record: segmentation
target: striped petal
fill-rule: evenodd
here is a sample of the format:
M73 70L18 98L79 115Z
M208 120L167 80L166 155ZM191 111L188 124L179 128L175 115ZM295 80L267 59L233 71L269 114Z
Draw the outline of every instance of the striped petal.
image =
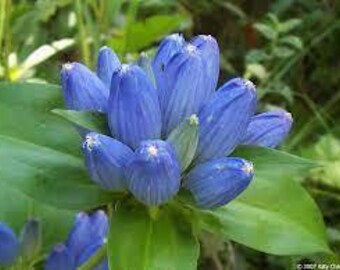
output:
M85 163L91 178L91 179L102 187L106 189L117 191L123 190L125 186L123 167L132 154L132 150L122 143L108 136L93 132L89 132L85 137L82 145L82 149L85 157Z
M12 265L15 261L18 255L19 249L19 242L15 234L12 230L12 229L2 223L0 223L0 266L8 266Z
M215 158L222 157L230 154L238 144L239 140L243 137L252 115L253 115L256 107L256 93L254 85L249 81L238 78L231 80L222 86L203 107L199 114L200 124L200 130L199 141L196 156L196 161L200 162Z
M82 111L80 110L87 110L103 112L107 111L108 100L109 94L109 90L94 73L85 66L79 63L68 63L63 65L61 72L61 76L62 88L67 109Z
M192 193L199 208L215 208L224 205L237 197L237 196L244 191L249 184L253 176L253 167L251 163L245 160L238 158L222 158L203 163L195 167L187 176L184 183L185 188L189 189Z
M45 263L44 270L62 270L60 269L67 270L72 270L76 269L76 265L75 264L74 259L68 248L64 245L63 244L59 244L57 245L56 245L51 253L48 257Z
M161 118L159 102L156 90L148 79L144 71L139 67L135 65L124 65L121 69L113 75L109 103L108 117L109 121L109 127L116 138L134 149L138 146L141 141L147 139L154 139L159 138L161 127Z
M159 140L150 140L146 141L143 141L140 146L136 150L134 156L127 165L126 172L127 181L129 189L139 201L149 206L159 205L169 200L178 192L180 185L180 173L181 175L180 167L173 149L172 148L169 143Z
M152 65L156 80L158 88L160 89L164 88L162 86L165 66L167 65L170 60L174 55L182 50L185 44L185 41L181 34L173 34L168 36L161 42L161 43L156 54Z
M97 75L106 87L108 89L110 89L112 74L120 68L121 64L116 54L108 47L105 46L100 49L97 60Z
M144 52L142 52L139 56L137 63L144 71L152 84L153 84L154 87L157 87L155 75L153 71L152 65L152 61L148 54Z
M160 98L163 119L162 133L165 137L184 120L191 115L197 113L209 95L206 85L206 81L207 79L205 71L204 63L197 48L190 44L185 47L185 49L174 56L170 61L165 68L164 87L161 91Z
M266 147L274 148L278 146L285 138L288 134L291 128L293 123L293 119L290 113L283 110L272 111L263 113L252 117L251 121L248 127L245 135L239 144L248 145L252 145Z
M197 47L201 54L204 62L207 76L206 81L208 89L207 91L211 93L216 90L217 85L219 76L220 65L219 58L219 47L217 42L213 36L207 35L198 35L191 40L191 43Z

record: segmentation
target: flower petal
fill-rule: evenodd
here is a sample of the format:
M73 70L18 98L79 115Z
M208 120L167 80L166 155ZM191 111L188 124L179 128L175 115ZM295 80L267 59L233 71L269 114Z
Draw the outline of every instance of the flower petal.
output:
M19 249L19 243L17 238L15 234L12 230L12 229L2 223L0 223L0 266L8 266L12 265L15 261L18 255Z
M53 250L48 257L45 263L44 270L62 270L60 269L67 270L72 270L76 269L76 267L73 256L71 254L66 246L62 244L59 244L55 246Z
M253 167L251 163L240 158L221 158L203 163L194 168L187 176L184 184L185 188L189 189L192 193L198 206L201 208L215 208L224 205L235 198L247 188L253 176Z
M171 58L177 53L182 50L185 44L185 41L181 34L173 34L168 36L161 42L161 43L156 54L152 65L156 80L158 88L164 88L162 87L161 87L163 79L165 66L166 66Z
M135 152L134 156L127 165L126 172L127 181L129 189L138 200L149 206L162 204L171 199L178 191L180 187L180 176L181 174L180 167L173 149L167 142L159 140L148 140L142 142Z
M159 138L161 127L161 118L159 102L156 90L148 79L144 71L139 67L135 65L123 65L121 69L113 75L109 103L108 118L111 131L117 139L123 142L134 149L138 146L141 141L147 139L154 139Z
M85 66L79 63L68 63L63 65L61 72L61 76L62 88L67 109L82 111L80 110L90 110L102 112L106 112L109 94L109 90L100 80L96 75Z
M184 120L191 115L197 113L209 95L205 80L206 78L205 67L198 50L195 46L188 44L184 50L176 54L170 61L165 68L164 75L164 87L160 92L160 99L163 119L162 133L165 137Z
M214 158L222 157L230 154L234 149L242 136L243 137L251 118L254 113L256 106L256 93L254 85L249 81L238 78L231 80L222 86L203 107L199 114L200 124L200 133L199 142L196 154L196 161L200 162Z
M121 64L116 54L108 47L105 46L100 49L99 54L97 60L97 75L107 88L108 89L110 89L112 74L120 68Z
M247 131L240 144L247 145L254 145L273 148L278 146L285 138L288 134L292 126L293 120L291 114L283 110L278 110L274 111L267 112L253 116L248 126Z
M217 42L213 36L209 35L198 35L191 40L191 43L196 46L199 50L202 56L202 58L205 64L206 72L207 76L206 81L208 89L210 89L207 91L211 93L216 90L217 85L219 76L220 65L219 58L219 47Z
M93 132L89 132L85 137L82 145L82 149L85 156L85 163L92 180L104 188L116 191L123 190L125 186L123 167L133 153L130 148L118 141L108 136Z

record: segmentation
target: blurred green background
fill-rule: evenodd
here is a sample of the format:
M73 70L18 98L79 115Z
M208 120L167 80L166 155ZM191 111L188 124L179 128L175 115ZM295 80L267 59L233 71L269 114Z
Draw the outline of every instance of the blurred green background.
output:
M158 43L166 35L175 32L181 32L188 38L197 34L212 34L219 42L221 54L221 69L220 84L234 76L244 76L257 84L262 109L280 105L293 113L295 122L293 132L283 147L283 149L308 158L320 160L325 166L310 172L310 176L303 183L315 199L321 209L328 228L328 235L333 251L340 253L340 75L340 0L241 0L237 1L215 0L130 0L0 0L0 81L44 82L59 84L59 71L62 64L69 61L81 61L95 69L97 52L101 46L106 45L114 49L124 61L135 61L142 50L153 54ZM208 236L201 254L200 269L214 270L235 269L295 269L296 262L312 262L321 258L307 257L277 257L264 254L231 242L226 245Z

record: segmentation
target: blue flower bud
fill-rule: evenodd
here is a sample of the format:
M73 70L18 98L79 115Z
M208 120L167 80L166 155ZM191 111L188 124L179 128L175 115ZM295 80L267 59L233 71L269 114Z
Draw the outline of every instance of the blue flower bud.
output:
M89 110L93 111L106 112L109 94L109 90L100 80L94 73L85 66L79 63L68 63L63 65L61 72L61 76L62 88L67 109L76 110L80 111L83 110Z
M191 115L197 113L209 95L207 91L205 70L204 63L197 48L193 45L190 44L185 47L185 49L174 56L165 68L164 89L161 89L160 98L163 120L162 133L165 137L185 119Z
M138 146L141 141L147 139L154 139L159 138L161 129L161 116L159 102L156 90L148 79L144 71L139 67L135 65L123 65L121 69L113 75L112 79L111 90L108 113L109 126L115 138L116 138L134 149Z
M199 114L200 124L200 131L199 142L196 154L196 161L200 162L211 159L225 156L230 154L238 144L239 140L243 137L252 115L253 115L256 107L256 93L254 85L249 81L238 78L231 80L222 86L203 107Z
M173 197L178 191L180 187L180 177L181 175L180 166L178 162L174 151L168 142L158 140L148 140L142 142L135 152L133 157L126 167L126 176L129 189L138 200L149 206L154 206L164 203Z
M102 82L103 82L107 89L110 89L112 74L120 68L121 64L116 54L109 48L105 46L100 49L99 54L97 60L97 75Z
M55 246L53 250L48 257L45 263L44 270L75 270L76 268L74 258L67 247L63 244L59 244Z
M106 214L103 210L98 210L90 216L90 220L92 228L95 228L96 232L97 235L103 239L106 238L108 231L108 224L109 226L108 218Z
M249 125L248 124L247 132L239 144L248 145L253 145L273 148L278 146L284 139L288 134L292 126L293 120L291 114L283 110L276 110L274 111L267 112L253 116Z
M91 257L95 255L98 250L103 246L104 242L102 239L97 239L97 241L93 243L90 243L90 246L89 246L81 253L79 258L77 262L77 266L80 266L87 262Z
M162 85L163 81L164 71L165 67L173 56L182 50L185 45L185 41L181 34L173 34L168 36L161 42L152 64L158 88L163 89Z
M20 237L20 255L29 260L33 259L34 257L38 255L39 252L41 247L42 235L40 223L37 219L31 219L26 222L26 223L21 232Z
M12 230L12 229L2 223L0 223L0 266L8 266L12 265L15 261L18 255L19 247L19 243L17 238L15 234Z
M85 137L82 145L82 149L85 157L85 163L92 180L104 188L116 191L122 190L126 187L125 183L123 167L133 153L131 149L122 143L108 136L93 132L89 132Z
M206 81L209 94L216 90L217 85L219 76L220 65L219 60L219 47L217 42L213 36L207 35L200 35L195 37L191 41L191 43L196 46L199 50L201 54L202 58L204 62L207 76Z
M215 208L224 205L235 198L247 188L253 176L253 167L251 163L240 158L222 158L203 163L194 168L187 176L184 183L185 188L189 189L192 193L199 208Z

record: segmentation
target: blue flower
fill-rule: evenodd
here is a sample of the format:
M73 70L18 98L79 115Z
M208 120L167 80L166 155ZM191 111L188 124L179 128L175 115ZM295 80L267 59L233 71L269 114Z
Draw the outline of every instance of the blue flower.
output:
M126 188L124 177L124 172L123 167L130 158L132 154L132 150L122 143L108 136L100 134L94 132L90 132L84 137L82 149L85 157L85 162L92 180L104 188L116 191L122 190Z
M107 89L110 89L112 74L120 68L121 64L116 54L109 48L105 46L100 49L99 54L97 60L97 68L96 72L99 79L103 82Z
M65 102L67 109L76 110L80 111L83 110L106 112L108 104L109 90L96 75L85 66L79 63L68 63L63 65L61 72L61 76L62 88Z
M167 201L171 198L178 192L180 185L180 177L181 173L180 166L177 160L176 155L169 143L159 140L150 140L141 142L140 146L136 149L134 155L126 166L126 178L129 189L135 196L139 200L147 205L158 205Z
M16 259L19 254L19 242L15 234L12 230L12 229L2 223L0 223L0 266L10 266L14 263Z
M238 158L222 158L208 161L197 166L188 174L183 185L193 194L198 206L202 208L215 208L223 205L236 198L240 193L244 191L249 184L253 176L253 165L248 161Z
M65 243L66 244L57 244L49 255L45 263L44 270L75 270L93 256L103 245L106 240L108 229L108 220L104 211L100 210L90 215L83 213L79 213L76 217L73 227ZM99 264L96 269L101 270L108 269L107 261L105 258L104 261Z
M103 83L94 75L106 88L110 81L110 94L106 103L108 122L112 137L90 132L83 141L83 149L87 168L92 179L104 188L118 191L125 188L132 193L137 200L148 206L156 206L171 200L178 192L181 186L181 178L186 179L182 186L192 191L198 207L213 208L225 204L240 194L249 184L253 176L252 163L238 158L227 158L239 144L256 145L267 147L276 147L288 133L292 122L287 113L271 112L255 115L257 100L256 88L252 82L241 78L235 78L225 83L216 90L219 77L219 48L216 40L211 35L200 35L186 42L180 34L174 34L165 38L161 43L152 62L146 55L142 54L138 60L138 64L121 64L113 52L107 49L102 49L99 56L97 72ZM84 110L88 109L89 95L93 104L99 104L102 99L80 84L77 95L81 97L79 102ZM87 78L93 85L95 80L91 71Z
M139 145L140 141L148 139L155 139L159 138L161 129L161 120L160 107L156 90L152 84L148 79L144 71L136 65L123 65L120 70L113 74L111 85L108 114L109 126L114 137L126 144L134 149Z
M278 146L284 139L288 134L292 126L293 120L291 114L281 109L279 110L271 111L260 114L253 116L245 134L240 143L244 145L253 145L273 148Z

